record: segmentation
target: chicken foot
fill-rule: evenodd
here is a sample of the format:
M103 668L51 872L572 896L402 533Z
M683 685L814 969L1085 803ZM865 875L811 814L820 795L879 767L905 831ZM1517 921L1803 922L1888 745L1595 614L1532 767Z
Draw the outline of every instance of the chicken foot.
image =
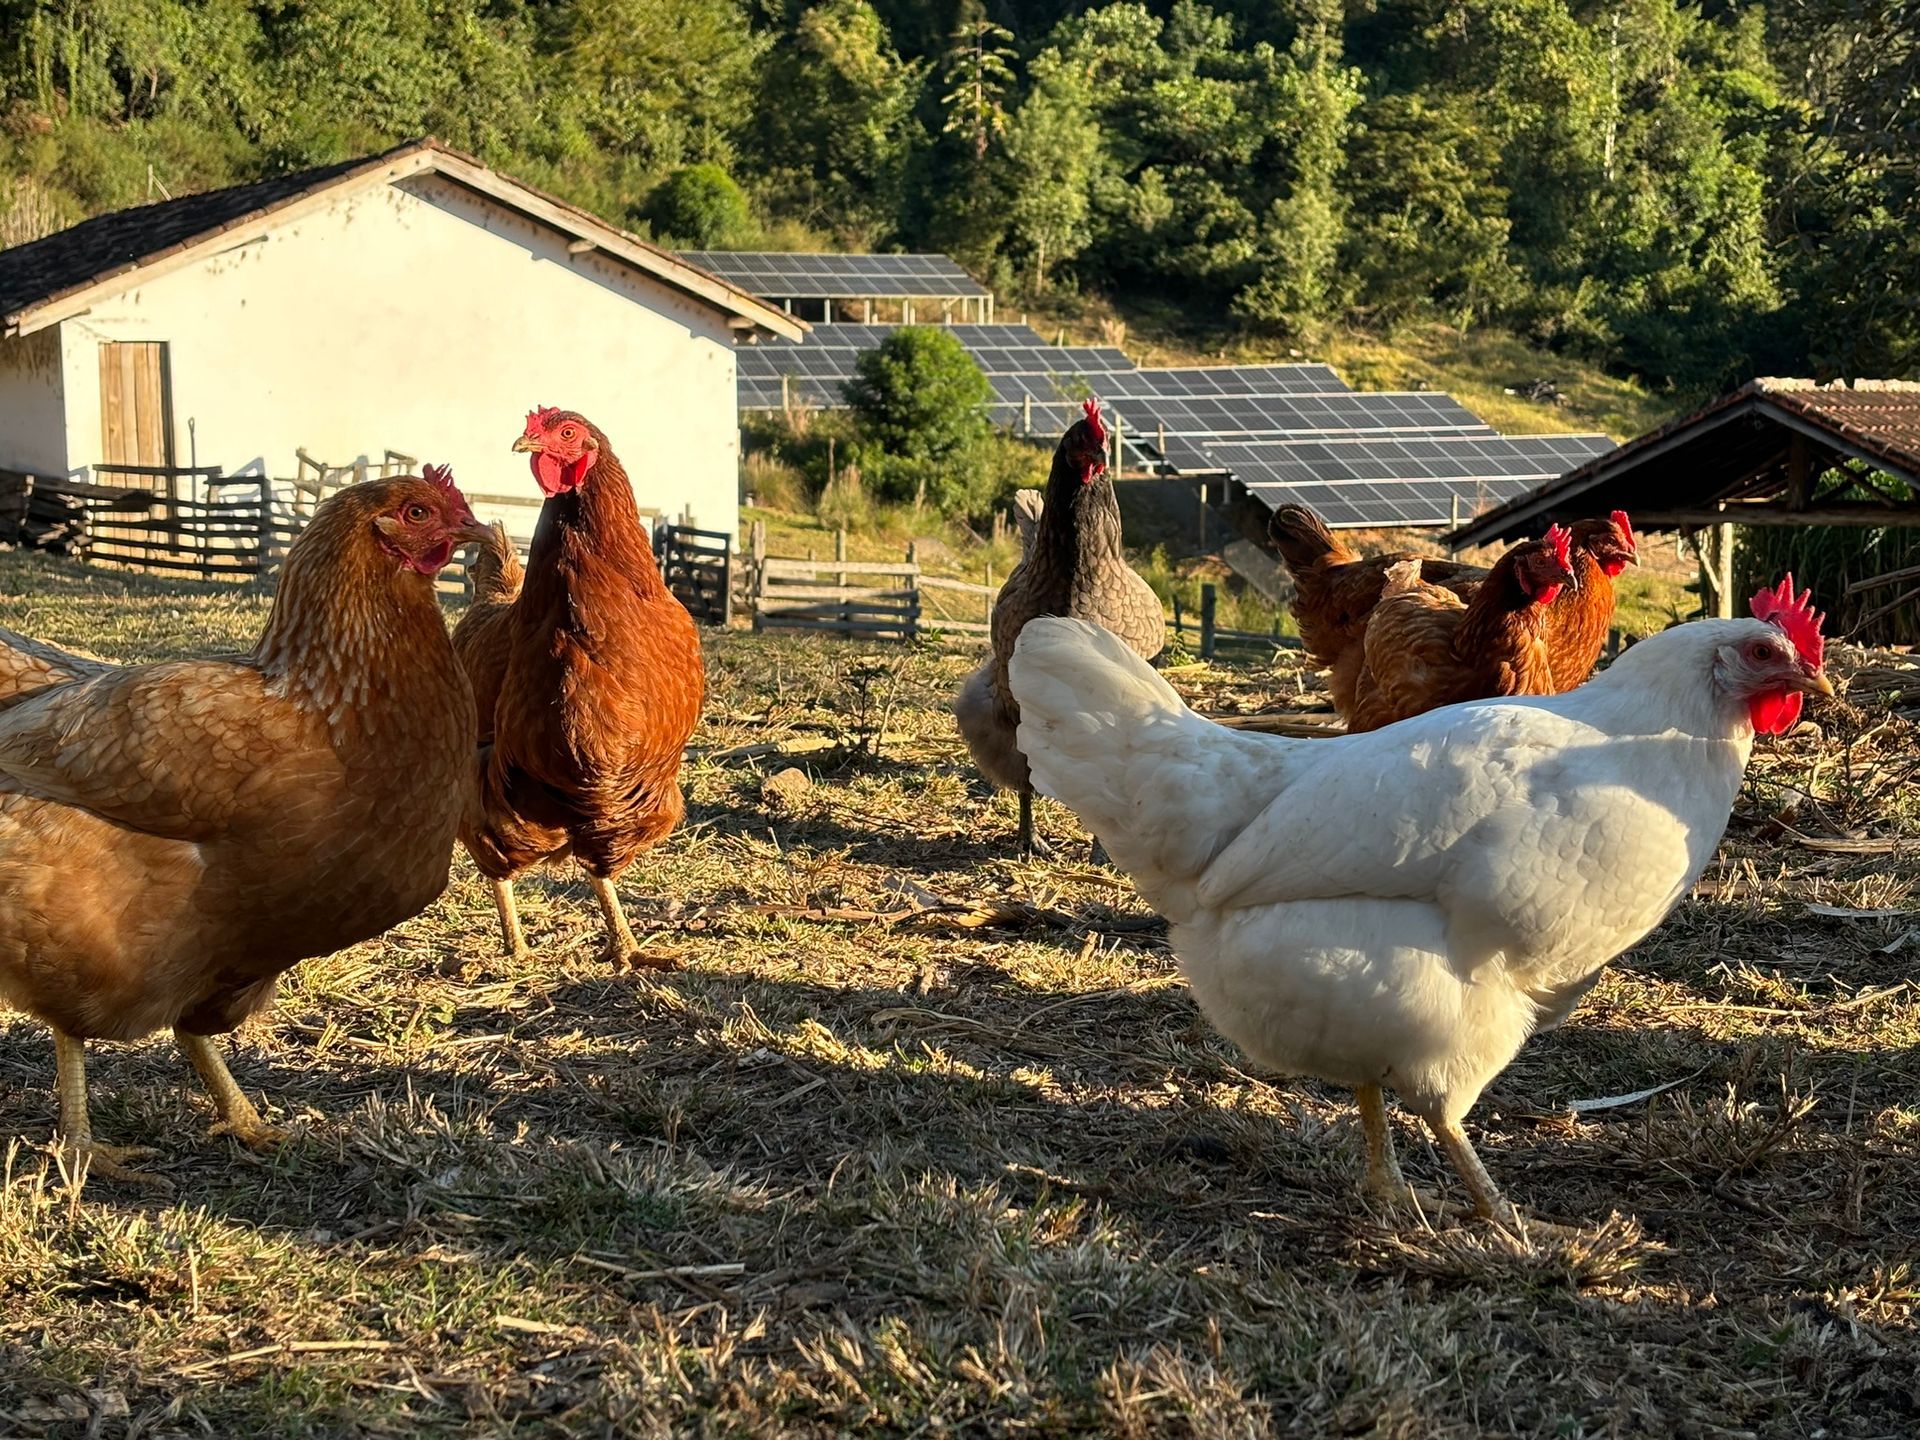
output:
M520 962L528 960L531 955L517 912L511 878L495 878L491 883L506 954L511 961Z
M55 1029L56 1085L59 1113L57 1148L71 1175L82 1182L86 1176L101 1176L126 1182L169 1188L171 1183L163 1177L130 1168L127 1162L155 1153L151 1147L119 1147L97 1142L92 1137L86 1084L84 1042Z
M671 964L643 951L624 914L612 879L589 874L589 880L604 917L608 933L607 944L600 954L603 960L618 966L654 969L672 969Z
M1428 1123L1468 1192L1477 1216L1509 1228L1516 1227L1517 1215L1511 1204L1506 1200L1485 1168L1467 1135L1458 1123L1441 1121L1428 1116Z
M1026 860L1054 858L1052 846L1036 832L1034 820L1033 794L1030 789L1021 789L1020 796L1019 841L1022 858Z
M220 1119L209 1131L209 1135L229 1134L253 1151L271 1150L290 1137L287 1130L266 1123L232 1076L224 1058L212 1038L176 1030L176 1040L198 1074L214 1102Z

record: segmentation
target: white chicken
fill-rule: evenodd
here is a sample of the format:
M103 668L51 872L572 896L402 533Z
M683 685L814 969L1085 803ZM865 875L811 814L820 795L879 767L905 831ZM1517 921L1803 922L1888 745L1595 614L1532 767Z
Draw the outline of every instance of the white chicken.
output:
M1035 617L1022 632L1009 671L1021 715L1018 737L1037 789L1074 809L1171 927L1172 945L1205 1015L1259 1063L1354 1089L1367 1142L1367 1192L1395 1206L1409 1202L1385 1118L1384 1086L1431 1126L1482 1216L1512 1217L1461 1127L1461 1118L1532 1033L1560 1024L1610 960L1649 933L1690 889L1720 841L1758 730L1781 734L1798 719L1803 693L1833 694L1822 667L1821 617L1783 585L1754 597L1755 619L1688 622L1638 643L1587 684L1563 695L1454 704L1363 735L1302 741L1227 729L1200 718L1124 643L1085 621Z

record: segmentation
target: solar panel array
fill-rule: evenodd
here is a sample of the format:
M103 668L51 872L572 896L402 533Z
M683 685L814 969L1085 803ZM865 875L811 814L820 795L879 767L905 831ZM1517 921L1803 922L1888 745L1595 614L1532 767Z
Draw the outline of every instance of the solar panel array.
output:
M1099 395L1132 463L1166 474L1231 475L1270 506L1290 501L1311 505L1332 526L1438 525L1469 516L1554 478L1612 446L1604 435L1503 437L1451 397L1429 392L1355 392L1324 364L1137 368L1118 348L1052 346L1025 325L943 325L979 363L994 391L988 418L1012 431L1050 442L1079 418L1085 397ZM741 408L840 407L859 355L892 334L893 325L817 325L802 342L764 341L738 351Z
M950 257L940 254L863 255L767 252L688 251L680 257L759 297L777 299L947 298L986 297L989 293Z

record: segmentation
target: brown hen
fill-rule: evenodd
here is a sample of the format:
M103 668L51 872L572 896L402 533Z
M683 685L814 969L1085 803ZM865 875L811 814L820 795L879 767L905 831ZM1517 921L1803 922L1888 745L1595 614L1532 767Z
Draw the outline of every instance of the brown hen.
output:
M1023 560L1007 577L996 599L991 622L993 654L965 682L952 703L956 719L971 755L992 784L1020 792L1020 846L1025 857L1048 851L1034 833L1031 790L1026 762L1014 742L1020 715L1008 685L1006 667L1021 629L1034 616L1053 615L1090 620L1113 632L1149 661L1165 648L1165 620L1158 596L1127 563L1122 548L1121 515L1106 464L1107 434L1097 399L1086 401L1084 417L1069 428L1057 446L1042 507L1029 542L1023 521ZM1016 503L1017 521L1031 505Z
M480 808L460 837L493 887L506 951L516 959L529 954L513 896L512 879L535 864L574 855L590 879L607 927L609 960L646 963L615 891L615 881L640 853L667 835L685 814L678 776L687 742L698 720L705 686L701 649L694 621L662 580L624 468L601 430L576 413L543 407L532 413L514 449L527 453L545 499L524 572L502 530L494 530L475 568L476 599L454 631L454 644L473 680L480 734Z
M1348 733L1372 730L1444 705L1484 698L1555 693L1547 633L1547 615L1573 577L1569 532L1555 525L1544 538L1516 545L1500 558L1467 602L1444 586L1423 581L1417 560L1409 557L1388 567L1382 594L1368 620Z
M474 731L471 692L450 645L432 579L459 545L483 533L444 470L428 476L364 482L329 498L288 552L266 630L250 656L123 667L75 656L0 631L0 997L55 1030L61 1149L69 1161L120 1179L149 1179L125 1164L142 1152L96 1143L88 1120L83 1043L90 1039L131 1040L170 1026L215 1100L222 1130L255 1147L280 1139L238 1087L211 1039L270 1003L277 977L296 963L370 938L425 909L445 887L458 820L471 801Z
M1404 552L1362 557L1338 538L1308 507L1288 503L1275 510L1269 533L1297 587L1292 609L1306 650L1330 671L1329 684L1335 707L1344 716L1352 716L1368 618L1379 601L1389 567L1417 559L1420 579L1468 601L1488 572L1482 567ZM1614 613L1613 578L1636 559L1636 543L1625 511L1613 511L1611 517L1582 519L1570 526L1577 594L1567 596L1548 613L1546 634L1556 693L1583 683L1599 660Z

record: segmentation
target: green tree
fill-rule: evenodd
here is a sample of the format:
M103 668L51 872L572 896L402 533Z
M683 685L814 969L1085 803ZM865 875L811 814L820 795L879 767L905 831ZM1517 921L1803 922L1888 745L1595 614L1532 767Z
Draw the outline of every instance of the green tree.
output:
M752 224L745 195L723 167L708 163L682 168L671 175L650 196L648 214L658 234L690 249L728 249L745 244L751 236Z
M861 354L845 391L863 438L856 457L866 478L887 498L933 504L944 511L964 501L970 488L964 458L969 449L983 443L988 431L985 410L994 393L974 359L955 337L938 327L919 326L896 330L877 347Z
M905 174L922 133L914 115L926 74L923 63L903 61L894 51L884 24L867 0L826 0L801 14L789 39L772 51L759 89L778 100L761 110L758 139L769 191L779 207L811 224L830 226L855 246L877 243L893 232L902 205Z
M743 0L569 0L556 11L561 24L542 29L555 37L548 86L598 144L638 158L658 171L690 162L728 162L736 139L754 117L755 69L770 43L751 29Z
M1234 310L1248 318L1275 323L1296 331L1328 316L1343 299L1339 258L1346 231L1347 198L1341 187L1350 115L1359 102L1359 76L1342 65L1337 7L1333 15L1301 29L1284 63L1276 67L1275 90L1290 142L1286 157L1289 176L1283 193L1271 200L1262 225L1258 277L1235 297Z
M1054 59L1036 62L1036 83L1014 117L1005 141L1003 214L1015 249L1024 257L1033 290L1047 290L1054 270L1076 257L1091 240L1091 192L1101 158L1101 137L1088 90L1077 72Z
M943 80L948 88L940 103L945 117L942 133L958 136L965 142L976 166L984 163L991 140L1005 133L1008 120L1005 99L1013 83L1011 32L976 13L956 30L945 58Z

